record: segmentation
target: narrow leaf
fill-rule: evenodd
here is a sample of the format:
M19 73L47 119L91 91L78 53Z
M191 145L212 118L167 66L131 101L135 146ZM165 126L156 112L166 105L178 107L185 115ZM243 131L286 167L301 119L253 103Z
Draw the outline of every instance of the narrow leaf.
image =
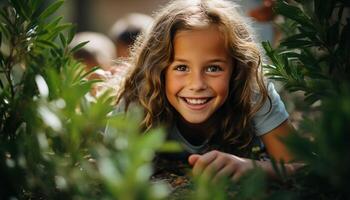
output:
M46 19L47 17L51 15L57 10L60 8L64 1L63 0L59 0L61 1L58 1L50 5L45 11L40 14L39 18L42 20Z
M65 38L63 34L61 33L59 33L59 36L62 46L65 47L67 46L67 43Z
M37 42L45 45L53 48L57 48L57 46L54 42L46 40L42 40L41 39L37 40Z
M310 18L304 14L300 8L293 6L289 4L284 1L277 1L274 9L275 9L277 13L281 14L301 24L310 28L315 29L313 24L311 22Z
M72 48L70 52L74 53L75 52L87 44L89 41L85 41L85 42L80 43L74 47Z
M92 68L91 69L81 76L79 78L80 80L86 77L94 72L99 69L101 68L97 66L96 66Z
M72 25L72 26L68 32L67 44L70 44L73 39L76 32L76 26Z

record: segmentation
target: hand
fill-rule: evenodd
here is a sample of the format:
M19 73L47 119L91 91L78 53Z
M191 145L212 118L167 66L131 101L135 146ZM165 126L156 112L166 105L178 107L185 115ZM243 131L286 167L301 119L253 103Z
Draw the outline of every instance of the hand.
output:
M233 181L237 181L243 174L249 170L253 169L254 165L252 160L247 159L238 157L231 154L225 153L215 150L209 152L202 155L194 154L188 157L189 164L193 166L192 172L194 176L198 176L204 174L208 175L213 178L213 181L217 181L219 179L223 177L227 177Z

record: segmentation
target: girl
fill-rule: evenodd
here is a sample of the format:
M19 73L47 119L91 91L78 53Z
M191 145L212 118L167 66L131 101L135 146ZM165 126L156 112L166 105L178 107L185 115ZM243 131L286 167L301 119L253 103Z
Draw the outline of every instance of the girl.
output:
M292 157L279 139L290 133L291 127L288 122L288 115L280 98L272 84L265 84L262 76L260 51L253 39L249 28L237 10L238 6L231 2L223 0L179 0L171 3L162 9L155 17L154 23L149 31L139 37L132 49L130 65L132 69L118 98L118 102L123 101L127 112L131 104L140 105L144 110L144 119L141 126L146 130L161 125L168 127L169 138L178 140L189 154L188 161L193 167L194 176L204 173L212 174L214 178L228 176L236 181L242 174L254 166L253 160L244 157L248 155L254 136L260 136L270 156L277 160L291 161ZM275 174L269 161L254 162L274 178ZM293 171L293 164L286 164L287 171Z

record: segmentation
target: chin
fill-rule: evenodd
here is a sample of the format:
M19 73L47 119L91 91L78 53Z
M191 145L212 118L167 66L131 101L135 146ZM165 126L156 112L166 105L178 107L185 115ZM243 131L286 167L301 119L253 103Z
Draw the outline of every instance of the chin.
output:
M194 124L200 124L206 121L208 119L206 118L191 117L183 117L187 123Z

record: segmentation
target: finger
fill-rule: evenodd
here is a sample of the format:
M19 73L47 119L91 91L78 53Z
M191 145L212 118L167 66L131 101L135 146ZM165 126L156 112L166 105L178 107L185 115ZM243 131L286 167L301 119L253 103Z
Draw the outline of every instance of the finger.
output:
M188 161L191 166L194 166L197 161L200 157L201 156L197 154L193 154L188 157Z
M214 150L200 156L199 157L194 165L193 169L192 171L194 176L200 175L209 163L210 163L217 157L218 153L219 152Z
M224 154L220 152L212 162L208 164L204 170L203 171L204 174L207 174L212 176L219 172L221 169L225 167L225 166L228 162L227 158Z
M214 182L218 182L220 180L225 177L231 179L234 174L235 170L234 166L232 165L227 165L224 167L219 171L216 174L213 179Z
M238 182L241 177L242 177L244 173L238 171L232 175L231 180L234 182Z

